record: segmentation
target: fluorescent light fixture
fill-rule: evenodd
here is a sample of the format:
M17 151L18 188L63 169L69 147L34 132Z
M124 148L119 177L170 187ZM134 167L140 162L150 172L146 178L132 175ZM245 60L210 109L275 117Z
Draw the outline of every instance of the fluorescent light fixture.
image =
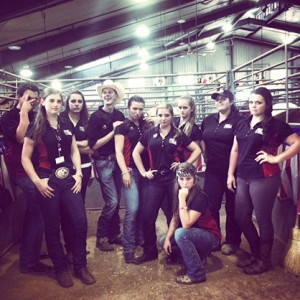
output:
M182 24L186 22L186 20L184 19L179 19L177 22L177 23Z
M147 38L145 37L149 36L150 32L149 28L144 24L141 25L137 28L135 32L138 37L143 38Z
M233 27L231 23L227 22L222 26L223 31L227 32L231 31Z
M72 69L74 67L70 65L67 65L63 67L66 69Z
M148 70L149 67L147 63L143 62L140 64L140 69L144 71Z
M142 48L139 52L139 56L144 60L147 60L149 57L149 53L146 49Z
M52 81L51 86L53 88L57 90L61 90L62 86L61 82L58 80L56 79Z
M31 77L33 74L34 73L30 70L28 65L24 65L20 72L20 74L21 76L27 78Z
M21 50L21 46L16 45L12 45L8 47L8 49L13 51L17 51Z
M209 49L214 49L215 47L215 43L211 41L207 43L206 47Z

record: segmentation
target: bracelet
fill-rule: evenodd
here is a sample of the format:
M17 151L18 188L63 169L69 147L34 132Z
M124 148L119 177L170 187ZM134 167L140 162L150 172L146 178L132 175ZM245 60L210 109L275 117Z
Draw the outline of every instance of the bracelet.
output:
M125 174L129 173L133 170L130 168L128 168L128 170L121 173L122 176Z
M189 208L187 206L183 206L179 208L182 209L187 210Z
M77 173L76 171L75 176L78 176L83 177L83 174L78 172Z

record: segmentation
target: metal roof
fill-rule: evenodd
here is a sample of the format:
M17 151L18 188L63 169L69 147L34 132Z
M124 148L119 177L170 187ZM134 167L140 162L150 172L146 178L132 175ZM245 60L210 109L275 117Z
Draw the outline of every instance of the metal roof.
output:
M34 79L41 79L57 77L64 78L71 78L79 66L101 59L105 62L126 57L138 65L137 52L141 47L146 48L153 56L153 60L158 61L171 53L172 57L187 52L200 53L204 50L206 43L211 40L217 43L229 39L245 39L254 43L267 43L275 46L281 44L289 38L300 36L300 5L298 0L276 1L236 0L101 0L31 0L23 1L9 0L0 2L0 69L17 74L26 63L35 71ZM144 39L138 39L135 35L136 27L141 24L146 24L150 29L151 33L149 37ZM233 28L229 33L224 33L222 27L225 22L233 24ZM12 51L7 48L12 45L17 45L21 47L21 51ZM110 72L101 75L109 75L113 76L115 71ZM185 23L179 24L178 19L184 19ZM125 68L117 72L127 72ZM67 71L65 66L72 66Z

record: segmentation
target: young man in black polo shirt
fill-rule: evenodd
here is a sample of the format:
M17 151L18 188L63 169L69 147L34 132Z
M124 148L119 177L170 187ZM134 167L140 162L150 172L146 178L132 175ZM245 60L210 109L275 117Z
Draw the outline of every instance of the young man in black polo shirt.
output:
M6 143L8 146L8 151L5 156L5 160L10 178L11 182L19 187L26 197L26 209L23 223L23 227L20 248L20 273L27 273L32 272L37 273L41 273L49 271L52 268L38 261L39 260L44 229L44 222L40 207L35 196L34 185L25 172L21 163L21 155L25 134L30 122L33 118L33 108L38 104L39 90L36 85L30 83L26 83L19 86L17 92L18 102L12 109L3 115L2 120L2 127Z
M124 114L120 111L114 108L115 104L119 103L125 95L124 87L121 84L110 81L105 81L104 84L97 87L97 91L100 97L103 101L103 105L91 115L88 124L88 139L89 147L95 151L94 156L95 164L105 205L104 205L101 216L99 217L97 229L97 242L96 246L102 251L114 251L112 244L122 244L122 238L120 232L119 204L121 185L121 174L116 160L114 138L114 129L125 120Z

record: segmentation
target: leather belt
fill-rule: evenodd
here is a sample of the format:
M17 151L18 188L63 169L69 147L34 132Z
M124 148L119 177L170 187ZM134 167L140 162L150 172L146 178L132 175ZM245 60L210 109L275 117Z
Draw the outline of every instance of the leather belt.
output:
M97 156L96 160L103 160L114 161L116 160L116 156L115 154L111 154L106 156L102 155Z
M59 179L63 179L67 178L70 172L68 168L64 167L61 167L55 170L55 176Z
M173 171L169 169L162 169L164 170L159 170L155 173L153 174L159 177L161 177L169 175L173 173Z

